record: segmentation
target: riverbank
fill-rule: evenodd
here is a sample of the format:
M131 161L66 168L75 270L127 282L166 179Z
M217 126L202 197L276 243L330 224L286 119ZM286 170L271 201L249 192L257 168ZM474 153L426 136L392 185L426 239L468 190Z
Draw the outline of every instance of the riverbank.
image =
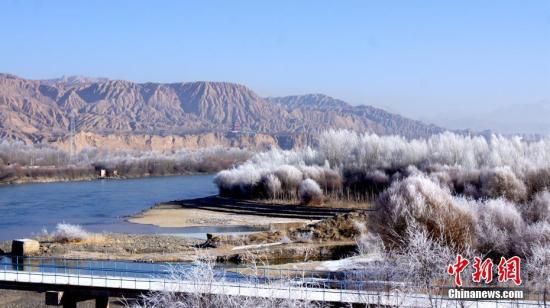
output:
M355 249L355 243L351 237L341 238L320 238L316 241L304 237L301 233L308 234L308 226L317 226L337 215L347 215L357 209L347 207L298 205L285 201L276 202L272 201L244 200L214 196L204 198L176 201L158 204L147 210L128 218L128 222L140 224L149 224L164 228L215 226L238 226L259 230L248 234L235 234L227 233L209 234L208 240L198 247L209 248L207 253L219 262L240 263L247 262L247 258L257 258L270 263L278 263L304 261L311 259L320 260L330 260L344 256ZM335 234L334 230L325 229L321 232ZM349 228L349 226L333 226L343 228Z
M252 200L244 200L214 196L209 197L160 203L142 212L132 216L126 220L132 223L155 225L161 227L179 227L224 225L244 225L258 227L271 227L271 229L279 229L294 225L294 226L312 223L339 214L351 212L354 208L345 208L322 206L309 206L292 204L287 202L267 202Z
M170 174L146 174L127 176L116 176L102 177L94 172L88 173L90 174L71 176L73 175L47 176L24 176L5 179L0 179L0 186L27 184L52 183L77 182L93 181L98 180L121 180L134 179L158 177L190 176L193 175L205 175L212 174L209 172L186 172Z
M323 217L313 215L309 216L299 211L301 209L291 209L287 206L276 204L262 206L245 201L219 197L214 196L189 200L175 201L158 204L138 214L132 216L127 219L128 222L139 224L148 224L163 227L186 227L209 226L246 226L264 228L268 229L293 225L300 225L313 222Z
M72 259L123 260L137 262L189 262L207 258L230 267L241 264L268 266L274 269L315 270L339 270L348 263L340 261L329 261L343 259L358 254L355 239L359 233L358 222L366 221L365 203L357 208L337 208L333 203L330 207L297 205L286 202L281 203L231 199L212 196L210 197L170 202L157 205L128 219L137 224L153 224L160 227L219 226L254 226L265 231L237 234L226 233L209 234L207 240L203 240L171 235L144 235L109 233L93 233L81 240L69 241L59 241L46 234L35 237L40 243L40 249L34 256ZM0 290L0 306L13 307L43 307L44 295L32 292ZM0 252L10 253L12 241L0 242ZM113 307L123 306L119 299L113 298L110 303ZM82 307L93 307L93 301L82 303Z
M106 234L96 235L90 239L70 242L58 242L42 237L35 237L40 243L40 249L31 256L38 257L58 258L69 259L116 260L138 262L192 262L198 259L208 258L219 263L232 264L249 263L256 260L260 260L266 264L277 264L297 262L304 262L312 260L330 260L347 256L354 251L355 243L351 241L310 242L287 240L281 240L285 236L280 232L260 232L252 234L235 236L231 235L212 235L207 241L176 236L164 235L144 235ZM8 256L11 251L11 241L0 242L0 250Z
M174 236L156 235L139 235L123 234L106 233L102 234L93 234L88 238L82 240L68 241L56 241L45 235L35 237L40 243L40 250L32 255L40 257L50 257L72 259L122 260L149 262L181 262L192 261L195 255L195 247L204 241L200 240ZM8 253L11 251L11 241L5 241L0 244L0 249Z
M262 202L213 196L158 204L150 209L127 219L131 222L138 224L151 224L161 227L202 227L220 231L216 233L209 233L207 240L193 238L184 233L169 235L139 235L112 233L91 233L90 237L83 240L63 242L55 241L46 234L34 237L42 244L36 256L85 259L110 259L155 262L182 262L193 261L205 253L219 262L239 263L246 262L249 257L257 258L273 263L315 260L331 260L345 256L354 250L355 244L354 240L359 231L354 222L366 219L357 209L298 205L286 203ZM224 231L224 227L242 227L252 232L231 231ZM11 241L5 241L0 246L1 251L9 252L11 248Z

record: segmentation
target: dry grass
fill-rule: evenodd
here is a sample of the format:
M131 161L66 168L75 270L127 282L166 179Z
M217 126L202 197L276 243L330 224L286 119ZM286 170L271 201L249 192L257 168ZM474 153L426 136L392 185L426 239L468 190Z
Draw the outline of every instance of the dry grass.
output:
M290 229L287 236L294 241L302 239L307 234L309 240L318 242L354 240L360 236L362 232L362 227L360 226L367 223L367 212L357 211L359 212L355 212L337 215L332 218L325 219L302 228Z

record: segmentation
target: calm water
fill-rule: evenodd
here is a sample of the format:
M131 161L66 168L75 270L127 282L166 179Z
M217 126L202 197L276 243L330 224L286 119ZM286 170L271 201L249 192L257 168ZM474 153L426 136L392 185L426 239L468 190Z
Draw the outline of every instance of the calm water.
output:
M83 182L28 184L0 186L0 240L7 240L22 237L27 237L40 232L45 228L50 231L54 230L57 223L63 222L82 225L86 230L97 232L156 233L180 233L184 232L195 233L205 232L207 228L159 228L152 226L124 223L124 218L148 208L159 202L208 196L218 193L211 175L194 175L190 176L160 177L123 180L102 180Z

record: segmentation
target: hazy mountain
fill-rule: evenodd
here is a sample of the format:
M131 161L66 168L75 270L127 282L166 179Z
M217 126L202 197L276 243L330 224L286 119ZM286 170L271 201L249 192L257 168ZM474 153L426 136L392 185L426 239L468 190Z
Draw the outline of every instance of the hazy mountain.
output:
M454 127L464 126L479 130L490 129L495 132L505 134L531 134L550 135L550 120L547 118L550 113L550 101L546 100L528 104L519 104L504 106L488 112L479 112L474 115L463 117L456 116L447 122L449 126Z
M330 128L346 128L383 134L399 134L409 137L416 137L441 132L441 128L415 121L369 106L352 106L344 102L321 94L272 98L262 98L245 86L226 82L197 82L164 84L158 83L136 83L127 81L76 77L67 77L49 80L30 80L7 74L0 74L0 137L9 137L28 141L51 140L68 134L72 115L76 123L76 130L104 134L117 134L180 135L213 132L226 133L235 129L249 133L259 133L276 136L305 135Z
M359 131L368 131L377 133L382 135L389 134L396 134L408 137L422 137L437 133L442 132L442 128L406 118L399 115L387 112L381 109L365 105L353 106L343 101L321 94L310 94L305 95L267 98L269 101L282 106L293 115L302 119L308 124L307 129L320 130L330 127L346 128Z

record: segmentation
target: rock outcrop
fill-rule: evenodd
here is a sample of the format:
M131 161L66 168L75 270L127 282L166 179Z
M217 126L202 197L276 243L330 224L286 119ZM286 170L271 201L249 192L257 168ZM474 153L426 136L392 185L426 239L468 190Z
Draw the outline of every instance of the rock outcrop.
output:
M285 148L304 145L315 141L310 139L320 131L332 128L345 128L382 134L398 134L410 137L419 137L441 132L441 128L415 121L369 106L352 106L342 101L322 95L311 95L274 98L262 98L247 87L238 84L222 82L156 83L138 83L100 78L70 77L48 80L30 80L7 74L0 74L0 138L18 139L27 142L56 142L66 147L66 136L70 134L73 121L75 131L84 133L77 135L79 145L109 146L115 142L131 145L135 144L135 148L168 148L181 145L193 147L214 143L243 145L254 144L276 144ZM232 132L234 137L224 137Z
M279 146L278 141L275 137L265 134L243 135L238 135L219 133L190 134L181 136L175 135L163 136L155 135L133 134L100 134L88 132L80 132L75 135L75 150L78 152L87 148L98 148L109 151L132 151L130 150L147 151L172 152L182 148L191 149L196 149L215 146L234 147L264 150ZM63 150L70 151L71 143L69 137L64 137L52 142Z

